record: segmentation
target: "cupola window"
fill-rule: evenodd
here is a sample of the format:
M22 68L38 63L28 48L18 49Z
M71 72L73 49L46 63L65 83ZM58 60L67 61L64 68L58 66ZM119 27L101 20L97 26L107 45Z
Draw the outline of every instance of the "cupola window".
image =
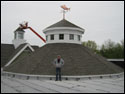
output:
M52 34L51 36L50 34L50 39L53 40L54 40L54 34Z
M78 41L80 41L80 35L78 35Z
M70 40L74 40L74 34L70 34L69 37Z
M46 41L48 41L48 36L46 36Z
M64 38L64 34L59 34L59 40L63 40Z
M14 39L18 38L17 37L16 38L17 34L18 33L14 33Z

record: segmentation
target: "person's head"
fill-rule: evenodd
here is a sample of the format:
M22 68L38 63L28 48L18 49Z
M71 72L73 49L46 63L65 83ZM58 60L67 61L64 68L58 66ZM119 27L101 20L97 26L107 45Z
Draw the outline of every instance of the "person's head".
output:
M59 55L56 57L59 59L62 57Z

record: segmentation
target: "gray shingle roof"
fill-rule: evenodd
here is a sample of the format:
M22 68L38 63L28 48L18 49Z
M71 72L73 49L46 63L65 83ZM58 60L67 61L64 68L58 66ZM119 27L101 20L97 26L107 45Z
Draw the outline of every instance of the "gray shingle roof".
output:
M83 28L80 27L64 19L60 21L46 28L46 29L56 27L71 27L83 29Z
M30 46L35 50L36 50L40 48L37 46Z
M20 31L25 32L22 28L18 27L14 32Z
M10 57L9 56L8 63L20 50L28 43L23 43L25 44L22 44L14 50L14 51Z
M42 47L33 53L32 52L30 56L24 57L26 58L22 60L5 68L3 69L6 71L14 72L19 73L30 74L47 75L55 75L55 68L53 64L52 65L53 60L58 56L56 55L61 55L65 62L65 64L63 68L62 69L62 74L65 75L90 75L107 74L118 73L123 71L123 69L117 66L116 65L109 62L104 58L100 56L95 54L89 49L79 44L61 43L56 43L54 44L47 44Z
M7 62L10 57L14 51L15 50L13 44L1 44L1 67L3 67Z
M13 44L1 44L1 67L2 67L8 63L6 62L9 62L21 49L28 43L23 43L25 44L21 44L18 48L15 49ZM33 47L34 50L36 50L40 47L36 46L30 46Z

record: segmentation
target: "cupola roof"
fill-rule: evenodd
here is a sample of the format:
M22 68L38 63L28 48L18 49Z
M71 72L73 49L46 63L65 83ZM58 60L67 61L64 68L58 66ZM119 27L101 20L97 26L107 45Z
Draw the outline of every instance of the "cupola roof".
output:
M18 27L14 32L20 31L25 32L22 28Z
M82 29L84 30L84 29L70 22L65 19L62 20L46 28L47 29L57 27L70 27Z

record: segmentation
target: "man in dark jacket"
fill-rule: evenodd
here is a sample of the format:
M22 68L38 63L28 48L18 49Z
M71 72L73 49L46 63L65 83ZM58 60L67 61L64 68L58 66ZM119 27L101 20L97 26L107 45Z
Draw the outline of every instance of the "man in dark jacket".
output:
M61 77L61 68L64 64L64 60L62 59L60 55L59 54L55 60L54 59L54 64L56 68L56 81L58 81L58 75L59 77L60 82L62 80Z

